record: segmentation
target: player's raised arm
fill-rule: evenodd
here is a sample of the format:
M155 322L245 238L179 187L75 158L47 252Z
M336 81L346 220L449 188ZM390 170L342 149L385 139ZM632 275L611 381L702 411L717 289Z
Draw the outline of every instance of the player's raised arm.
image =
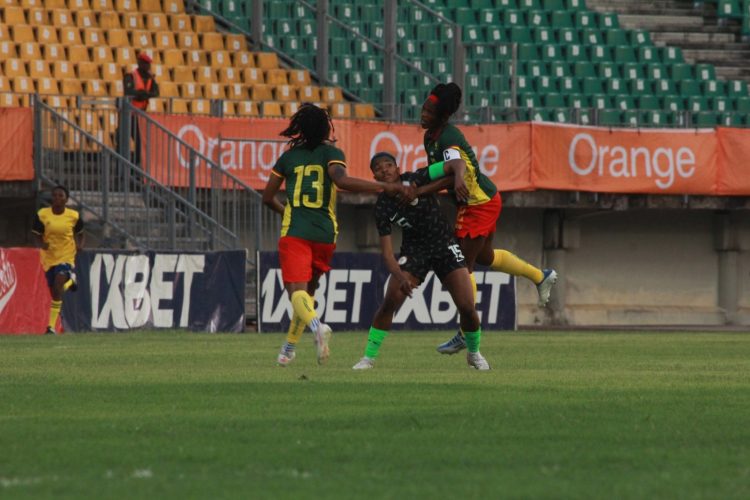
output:
M340 162L331 162L328 167L328 173L336 186L341 189L354 192L380 192L382 191L391 196L396 195L406 196L414 189L409 186L405 186L399 183L391 183L374 181L370 181L359 178L348 176L346 169Z

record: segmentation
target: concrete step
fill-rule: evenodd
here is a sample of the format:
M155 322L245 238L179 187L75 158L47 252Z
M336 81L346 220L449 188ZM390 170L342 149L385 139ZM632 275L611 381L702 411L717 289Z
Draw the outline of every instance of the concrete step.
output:
M677 46L682 47L686 45L699 44L713 44L717 43L726 44L732 44L737 43L736 36L731 33L698 31L700 32L672 31L664 31L660 32L651 32L651 39L658 44Z
M630 29L661 30L667 28L671 31L683 31L700 30L704 25L704 19L700 16L673 16L651 15L620 15L618 16L621 27Z

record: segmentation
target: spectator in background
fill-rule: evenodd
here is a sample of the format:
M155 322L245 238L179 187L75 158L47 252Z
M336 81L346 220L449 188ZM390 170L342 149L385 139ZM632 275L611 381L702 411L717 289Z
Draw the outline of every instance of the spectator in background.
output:
M159 88L151 71L152 58L145 52L140 52L137 57L138 66L132 72L124 74L123 81L124 95L131 98L131 104L136 108L145 112L148 107L149 99L154 98L159 96ZM135 150L134 163L140 165L141 142L138 126L137 116L133 115L131 118L131 136L135 142Z
M50 291L52 300L50 308L48 327L45 334L56 334L55 326L61 310L63 293L69 289L74 292L77 288L76 276L74 270L76 252L83 248L84 240L83 223L77 211L66 207L69 195L67 188L59 185L52 189L51 207L41 208L37 213L31 230L38 238L39 245L41 249L41 261Z

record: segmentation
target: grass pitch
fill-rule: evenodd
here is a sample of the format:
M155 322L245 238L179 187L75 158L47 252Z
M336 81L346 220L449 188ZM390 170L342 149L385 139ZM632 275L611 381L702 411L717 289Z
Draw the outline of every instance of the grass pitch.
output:
M385 341L375 370L352 372L365 346L366 333L334 334L330 364L318 368L309 333L303 339L293 366L286 369L274 366L283 335L218 335L170 332L166 333L84 334L55 337L0 337L0 498L13 498L559 498L750 498L750 335L705 333L486 333L481 348L494 370L485 374L468 369L464 356L439 356L433 348L452 334L393 332Z

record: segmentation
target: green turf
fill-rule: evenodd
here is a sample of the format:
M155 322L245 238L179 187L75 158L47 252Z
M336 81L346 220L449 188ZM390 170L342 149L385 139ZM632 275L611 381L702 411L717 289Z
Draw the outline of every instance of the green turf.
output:
M336 334L328 367L317 367L309 334L304 338L294 365L286 369L273 366L282 335L222 335L173 333L84 334L55 337L0 337L0 498L541 498L750 498L750 335L702 333L541 333L485 334L482 350L494 369L484 374L468 369L463 356L439 356L433 347L451 334L394 332L385 341L375 370L355 373L350 369L364 350L366 333Z

